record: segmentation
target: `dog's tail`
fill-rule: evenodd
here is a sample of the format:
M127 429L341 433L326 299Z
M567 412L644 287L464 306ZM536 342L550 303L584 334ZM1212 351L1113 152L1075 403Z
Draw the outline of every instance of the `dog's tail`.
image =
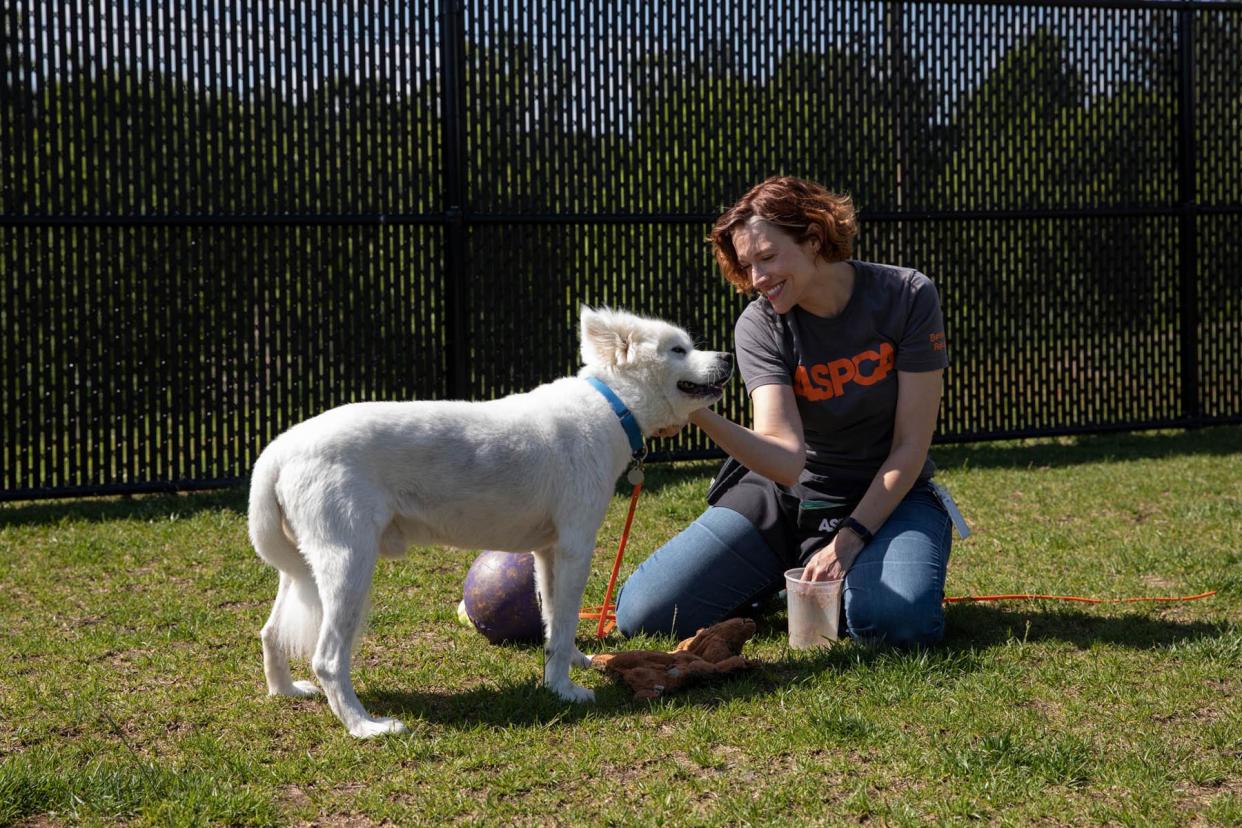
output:
M280 576L281 582L277 598L264 635L274 633L276 643L286 654L310 661L313 656L321 630L323 614L319 595L315 580L308 574L303 577L294 577L282 572Z
M268 623L281 649L292 656L310 659L315 649L322 621L322 608L315 580L307 562L285 531L284 514L276 493L276 484L279 474L278 453L269 449L259 456L254 468L249 496L249 531L251 540L259 557L280 572L280 584L273 611Z
M284 527L284 515L276 493L276 484L279 474L278 454L269 447L257 460L252 474L249 496L248 524L251 541L259 557L267 563L282 572L297 577L310 574L309 568L294 542L286 535Z

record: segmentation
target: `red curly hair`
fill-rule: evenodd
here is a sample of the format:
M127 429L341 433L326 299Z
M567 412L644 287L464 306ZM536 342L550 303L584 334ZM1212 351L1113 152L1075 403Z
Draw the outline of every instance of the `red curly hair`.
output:
M740 294L754 291L749 276L739 263L732 237L737 228L756 217L782 228L800 244L814 237L820 242L819 254L830 262L847 260L852 254L852 241L858 230L855 208L850 196L831 192L818 184L804 179L775 175L756 185L717 219L708 239L713 246L715 257L725 279L733 285Z

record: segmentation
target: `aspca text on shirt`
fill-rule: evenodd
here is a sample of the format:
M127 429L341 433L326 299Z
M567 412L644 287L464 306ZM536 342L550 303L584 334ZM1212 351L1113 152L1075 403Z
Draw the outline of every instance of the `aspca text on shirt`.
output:
M895 360L895 352L892 344L885 342L873 348L868 348L852 356L809 365L798 363L794 377L794 391L796 395L812 401L819 401L842 397L861 387L870 386L882 381L892 372Z

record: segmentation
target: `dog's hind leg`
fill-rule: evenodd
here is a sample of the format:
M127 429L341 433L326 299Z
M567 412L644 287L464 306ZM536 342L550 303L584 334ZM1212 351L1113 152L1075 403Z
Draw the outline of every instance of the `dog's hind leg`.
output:
M322 621L311 664L332 710L354 737L365 738L386 734L407 732L407 728L395 718L373 718L366 712L355 693L350 674L354 640L362 626L373 572L378 556L378 537L368 544L328 545L304 550L314 570L322 606Z
M303 558L285 521L284 513L275 490L279 469L275 454L266 451L256 463L251 489L248 518L249 532L258 556L279 572L279 586L270 615L260 634L265 674L269 695L308 696L319 692L311 682L294 682L290 671L287 657L291 654L310 659L320 624L319 600L311 571Z
M585 666L590 660L576 647L575 638L581 602L590 568L594 537L574 541L563 537L553 553L551 582L552 594L543 596L548 635L545 644L545 685L563 699L578 702L594 700L594 692L575 683L569 677L569 666Z
M264 669L270 696L308 697L319 694L318 688L310 681L293 681L287 656L290 652L309 659L320 628L319 600L314 582L308 570L297 576L281 571L279 575L279 587L270 615L260 634L262 644Z

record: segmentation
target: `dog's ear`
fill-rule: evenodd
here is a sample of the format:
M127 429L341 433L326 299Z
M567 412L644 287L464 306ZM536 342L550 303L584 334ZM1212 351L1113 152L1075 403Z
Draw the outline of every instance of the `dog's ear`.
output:
M581 326L580 335L583 364L614 367L628 364L637 357L638 335L629 315L604 308L594 310L584 305L581 310Z

